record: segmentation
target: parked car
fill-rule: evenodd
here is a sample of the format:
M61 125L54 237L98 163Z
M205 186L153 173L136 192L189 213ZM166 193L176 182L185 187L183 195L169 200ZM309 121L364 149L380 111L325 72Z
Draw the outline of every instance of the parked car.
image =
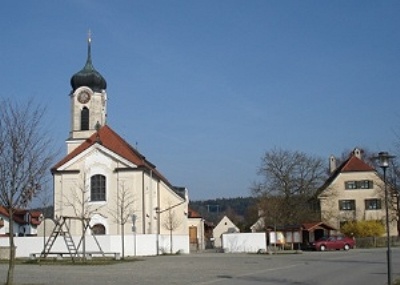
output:
M331 236L329 237L324 237L312 243L312 246L314 250L322 251L331 250L338 250L342 249L347 251L348 250L355 247L355 240L351 238L343 236Z

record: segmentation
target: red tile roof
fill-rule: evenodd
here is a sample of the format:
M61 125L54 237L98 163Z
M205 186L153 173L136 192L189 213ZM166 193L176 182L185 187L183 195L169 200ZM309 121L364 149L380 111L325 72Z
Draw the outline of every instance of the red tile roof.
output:
M356 156L354 155L353 155L347 160L339 167L342 170L339 172L344 172L363 171L375 171L375 169Z
M66 156L62 159L51 169L52 173L57 172L57 169L96 143L100 143L104 147L116 154L120 156L139 167L149 170L153 170L153 175L157 177L168 185L171 186L168 180L160 173L156 170L156 166L146 160L145 156L141 154L121 137L113 130L109 126L105 125L106 126L101 127L98 132L94 133L91 137L87 139Z
M325 182L323 186L319 189L317 193L319 194L330 185L335 178L341 173L350 172L365 172L376 171L373 167L368 164L354 154L352 154L349 158L342 163L330 176Z
M25 220L25 216L28 212L29 213L29 217L30 219L29 224L39 225L41 222L39 217L43 214L39 211L31 211L23 209L17 209L15 210L14 211L13 218L14 222L18 223L19 224L28 224ZM0 214L8 218L9 216L8 211L5 207L1 206L0 207Z
M0 214L6 217L10 216L8 214L7 208L6 210L3 206L2 206L0 206Z
M191 218L202 218L202 217L199 213L194 210L189 208L188 211L188 217Z
M336 229L329 225L325 223L321 222L315 222L313 223L306 223L302 224L302 227L306 230L308 231L322 228L330 230L336 230Z

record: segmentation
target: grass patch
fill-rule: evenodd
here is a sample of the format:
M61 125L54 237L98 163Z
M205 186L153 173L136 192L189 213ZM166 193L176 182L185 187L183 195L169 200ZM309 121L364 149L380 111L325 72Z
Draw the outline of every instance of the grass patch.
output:
M124 263L142 261L142 259L129 257L124 259L116 260L112 258L102 257L98 257L84 260L78 258L74 261L70 258L64 258L61 260L54 258L39 259L32 260L28 258L19 258L15 260L15 265L59 265L86 266L109 265L119 264ZM8 260L1 260L0 263L3 264L8 264Z

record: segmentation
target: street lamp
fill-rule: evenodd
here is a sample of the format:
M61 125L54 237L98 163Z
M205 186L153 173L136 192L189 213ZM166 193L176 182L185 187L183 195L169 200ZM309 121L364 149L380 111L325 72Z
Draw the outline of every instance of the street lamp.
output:
M383 172L384 188L385 196L385 200L386 222L386 227L387 249L387 261L388 281L388 285L391 285L392 283L391 256L390 234L389 221L389 197L386 180L386 170L389 166L389 164L390 160L395 157L388 154L390 153L386 152L380 152L376 158L379 160L379 167L382 168Z

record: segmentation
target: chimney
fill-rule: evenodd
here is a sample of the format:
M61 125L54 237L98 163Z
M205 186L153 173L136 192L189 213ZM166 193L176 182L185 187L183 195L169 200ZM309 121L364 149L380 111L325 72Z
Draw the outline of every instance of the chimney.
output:
M332 154L329 158L329 169L330 173L333 173L336 169L336 159Z
M362 158L362 150L358 149L360 148L355 148L353 151L353 155L357 157L357 158L361 160Z

